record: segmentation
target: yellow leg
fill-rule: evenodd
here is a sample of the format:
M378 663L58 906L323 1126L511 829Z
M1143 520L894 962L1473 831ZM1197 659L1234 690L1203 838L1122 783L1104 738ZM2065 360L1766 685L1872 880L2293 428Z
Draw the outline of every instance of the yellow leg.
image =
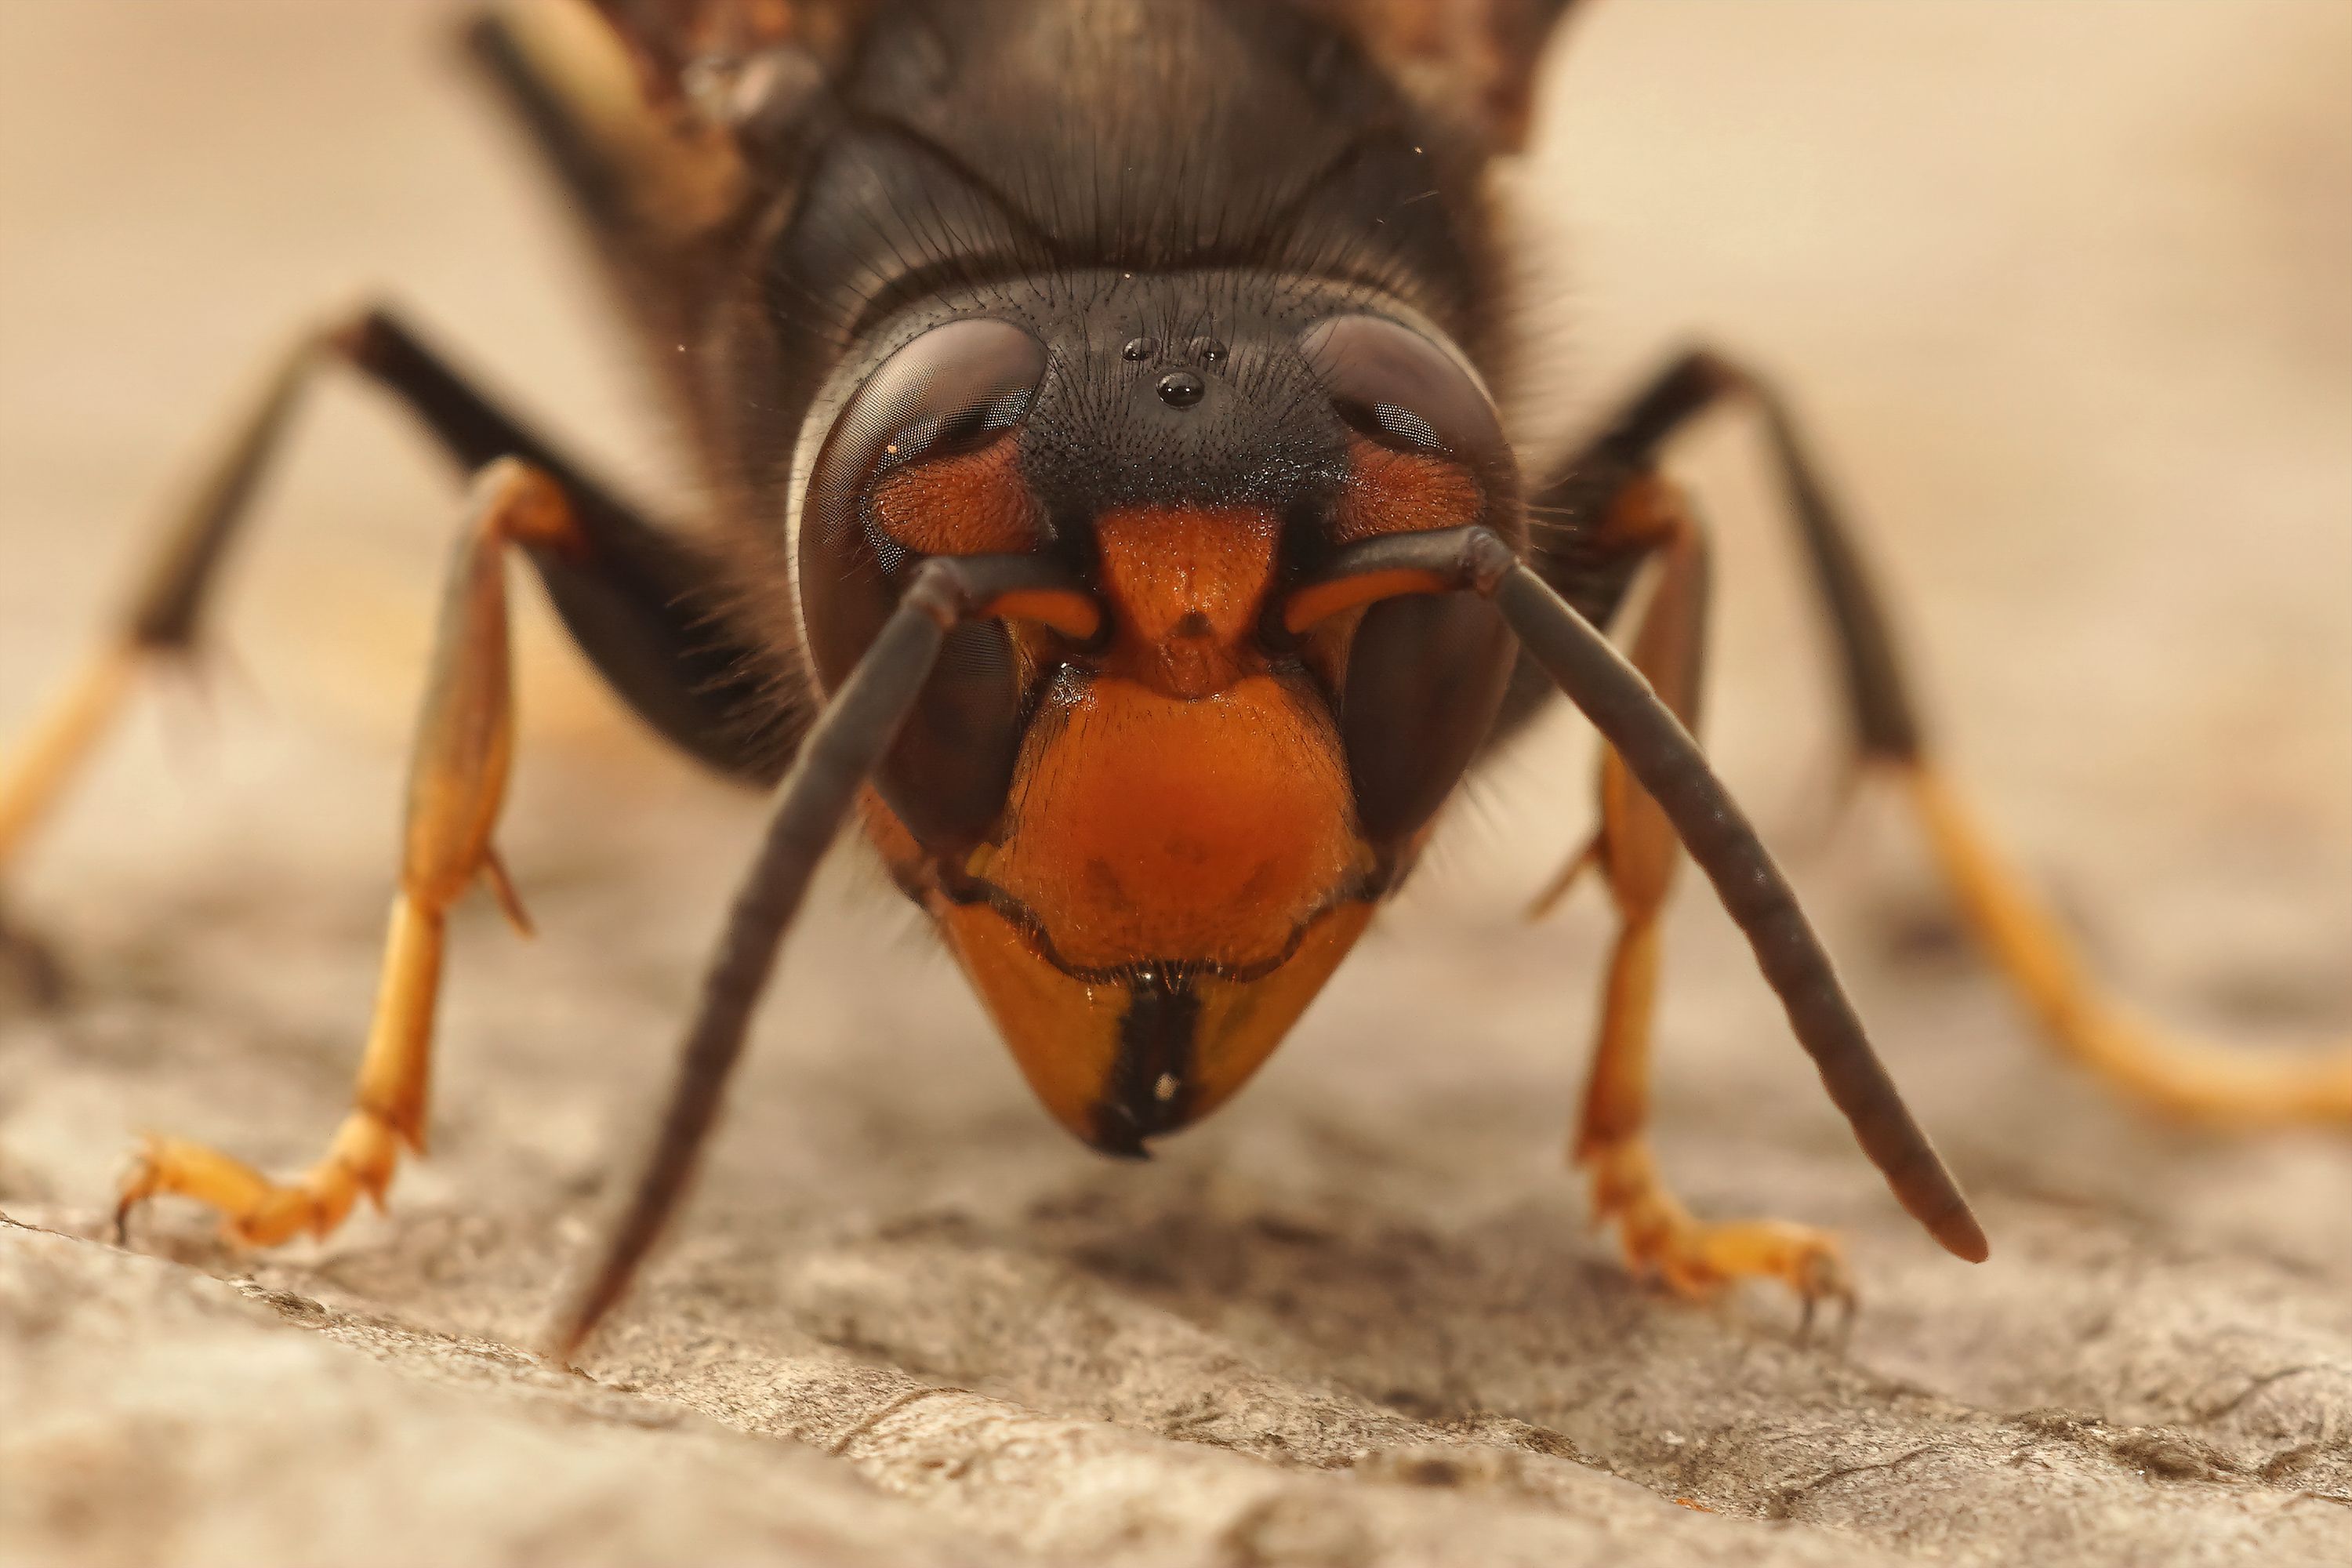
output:
M0 757L0 872L52 810L119 714L141 670L156 659L190 654L224 556L231 545L269 458L288 426L305 379L319 361L322 336L307 331L271 365L257 394L236 419L228 439L172 511L152 552L146 574L115 629L34 727L14 757Z
M138 649L119 644L102 647L38 720L22 743L22 750L0 776L0 868L5 867L38 823L45 819L110 724L131 689L140 663Z
M1602 760L1601 831L1530 911L1540 914L1585 866L1601 869L1620 919L1573 1156L1591 1180L1596 1221L1614 1226L1631 1268L1687 1296L1704 1296L1742 1278L1773 1278L1790 1286L1811 1312L1821 1299L1853 1301L1848 1275L1839 1244L1824 1231L1775 1219L1703 1221L1694 1216L1666 1187L1646 1137L1654 1006L1661 963L1660 920L1682 855L1673 827L1612 752ZM1630 546L1646 548L1659 559L1660 578L1630 653L1633 660L1686 725L1695 721L1703 658L1709 564L1703 534L1675 488L1653 478L1631 487L1612 512L1608 526Z
M1635 912L1620 904L1622 924L1612 956L1594 1061L1583 1104L1574 1157L1591 1180L1595 1222L1614 1226L1630 1268L1687 1297L1703 1298L1744 1277L1775 1279L1787 1285L1804 1304L1809 1321L1817 1301L1827 1298L1851 1306L1853 1295L1842 1247L1827 1231L1772 1218L1705 1222L1694 1216L1665 1185L1646 1137L1652 1013L1661 954L1655 911Z
M2006 862L1947 780L1927 763L1902 763L1895 766L1918 813L1936 857L1969 923L2059 1049L2145 1103L2184 1121L2232 1128L2310 1124L2352 1127L2352 1047L2299 1054L2259 1054L2168 1037L2105 994L2094 981L2073 943L2021 876Z
M442 964L446 912L479 876L505 888L489 845L510 763L512 726L504 552L509 543L566 544L572 541L571 516L553 480L519 462L506 458L486 469L476 482L474 514L446 590L411 773L401 887L394 904L379 993L352 1104L325 1155L302 1177L282 1184L208 1147L176 1139L151 1138L120 1194L118 1226L140 1203L161 1194L194 1198L220 1212L226 1237L243 1245L270 1247L303 1233L322 1237L341 1223L362 1193L381 1204L404 1143L421 1154L425 1148L433 1026ZM520 926L520 910L502 896Z
M273 1247L305 1233L323 1237L341 1222L362 1192L381 1207L403 1143L423 1153L433 1011L443 948L442 924L403 893L395 901L387 945L379 1007L362 1061L355 1100L322 1159L299 1182L279 1185L233 1158L184 1140L151 1135L121 1194L116 1213L119 1229L137 1205L158 1193L192 1197L221 1212L225 1235L240 1245Z

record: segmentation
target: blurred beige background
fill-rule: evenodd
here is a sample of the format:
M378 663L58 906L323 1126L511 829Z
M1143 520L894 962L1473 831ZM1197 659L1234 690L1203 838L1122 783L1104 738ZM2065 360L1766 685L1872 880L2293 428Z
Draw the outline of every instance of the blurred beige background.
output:
M793 955L693 1228L596 1374L639 1394L584 1394L516 1360L649 1092L757 812L632 732L530 606L523 751L503 842L545 935L526 947L477 910L460 930L438 1078L436 1159L404 1173L392 1217L258 1264L213 1249L194 1215L159 1211L142 1242L196 1272L0 1230L0 1548L62 1561L414 1560L419 1516L444 1512L448 1561L705 1559L1515 1562L1606 1549L1634 1561L1958 1559L2340 1562L2352 1523L2352 1160L2340 1137L2235 1143L2155 1129L2045 1058L1983 972L1934 942L1937 907L1899 817L1870 804L1825 847L1803 848L1838 744L1807 603L1744 432L1728 420L1686 451L1726 557L1710 740L1799 874L1897 1072L1987 1212L1996 1261L1968 1271L1908 1233L1844 1138L1718 914L1691 896L1677 922L1661 1063L1662 1144L1696 1201L1797 1215L1849 1231L1870 1301L1849 1363L1789 1346L1780 1300L1678 1308L1622 1279L1557 1160L1586 1033L1599 911L1528 930L1512 910L1587 826L1589 744L1562 719L1465 801L1429 870L1247 1097L1140 1171L1095 1162L1036 1111L971 1001L889 898L844 875ZM1555 447L1670 345L1701 335L1779 372L1865 516L1955 764L2129 990L2170 1017L2270 1045L2352 1028L2352 16L2336 0L1608 0L1570 30L1529 161L1508 178L1541 374L1517 421L1530 449ZM531 167L449 58L442 5L7 0L0 4L0 738L15 732L126 581L156 509L268 349L319 310L383 289L521 402L656 499L680 482ZM164 1126L292 1165L331 1128L366 1011L405 738L454 489L392 414L340 386L318 400L238 570L204 700L147 704L7 887L12 915L53 942L74 983L62 1009L0 1011L0 1211L72 1233L91 1229L135 1129ZM250 1320L212 1276L257 1275L269 1297ZM833 1461L728 1429L839 1445ZM1424 1449L1460 1473L1414 1485Z

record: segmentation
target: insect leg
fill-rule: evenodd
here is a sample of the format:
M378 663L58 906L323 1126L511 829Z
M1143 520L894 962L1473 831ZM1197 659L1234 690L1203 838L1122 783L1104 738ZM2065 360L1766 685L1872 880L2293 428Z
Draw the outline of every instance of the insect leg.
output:
M1593 624L1488 528L1383 535L1344 549L1318 580L1293 591L1284 619L1293 632L1352 605L1400 595L1475 592L1493 599L1531 663L1593 723L1632 779L1658 808L1742 932L1831 1098L1902 1205L1950 1252L1975 1262L1988 1256L1988 1244L1964 1197L1880 1062L1832 965L1782 873L1674 710Z
M613 689L657 731L713 766L763 784L780 774L799 726L796 694L719 622L711 600L719 572L686 543L662 532L518 420L504 413L390 312L371 309L303 336L280 357L219 454L170 517L136 594L96 651L13 754L0 751L0 872L54 809L150 666L194 657L226 563L307 387L323 366L344 364L394 395L463 472L472 474L502 456L520 457L551 477L566 492L583 552L520 541L573 638Z
M922 565L876 639L813 725L780 789L764 840L740 887L681 1049L677 1079L650 1153L597 1261L553 1332L555 1352L569 1360L621 1298L690 1179L759 1000L820 860L909 712L951 628L968 619L1023 615L1049 621L1083 638L1098 624L1098 611L1042 557L1014 556L933 557Z
M2117 1000L2098 982L2058 919L1994 841L1945 766L1933 757L1886 615L1843 513L1782 397L1762 378L1712 354L1696 352L1670 365L1569 471L1645 471L1664 442L1692 418L1727 396L1746 399L1759 412L1791 514L1830 620L1863 774L1890 779L1910 798L1937 864L1971 931L2058 1049L2148 1106L2188 1121L2243 1128L2298 1124L2352 1125L2352 1047L2262 1056L2168 1034Z
M2254 1054L2195 1038L2174 1037L2102 989L2070 937L2025 878L2000 852L1945 773L1923 762L1893 769L1909 793L1947 880L1970 927L2040 1023L2045 1037L2061 1051L2154 1109L2189 1122L2246 1129L2302 1124L2352 1128L2352 1046L2337 1045L2306 1052Z
M0 870L4 870L39 823L46 819L120 712L143 664L187 650L194 643L198 616L228 544L319 357L319 340L308 333L276 363L251 405L242 412L216 460L204 472L167 529L123 619L36 721L13 758L0 758Z
M654 524L540 435L496 404L396 315L378 308L365 311L331 335L338 356L392 395L422 424L440 449L468 475L505 455L520 458L556 480L566 493L584 553L525 541L522 546L572 637L612 690L657 733L715 769L763 786L781 777L806 719L802 690L753 640L734 635L717 603L725 574L703 551Z
M300 1184L281 1187L227 1157L177 1140L153 1140L122 1197L121 1214L159 1191L200 1197L224 1212L231 1234L257 1244L333 1226L362 1190L380 1197L402 1140L422 1148L427 1058L446 910L480 871L520 925L520 911L488 846L510 746L503 555L509 545L529 556L572 637L612 688L667 739L718 766L754 781L775 777L799 732L796 698L706 609L720 574L695 551L662 533L488 399L386 311L368 310L304 337L277 365L229 443L173 519L131 608L16 764L0 769L0 859L57 800L147 663L192 655L225 560L306 384L319 367L343 363L395 395L458 466L475 474L475 510L446 603L411 782L404 866L357 1102L327 1160Z
M487 879L515 924L530 929L489 843L509 772L513 740L505 554L517 545L583 551L565 492L547 475L510 458L485 468L475 484L471 519L455 556L441 610L434 660L411 763L402 871L391 916L378 997L352 1106L322 1159L299 1181L280 1184L226 1155L179 1139L151 1137L119 1197L118 1228L135 1206L157 1194L193 1197L220 1210L226 1236L248 1246L274 1246L304 1232L322 1236L340 1224L362 1193L381 1204L404 1143L421 1152L425 1146L432 1030L442 962L446 912L480 876Z
M1614 1226L1630 1266L1686 1295L1704 1294L1743 1276L1778 1278L1797 1292L1810 1313L1818 1299L1853 1300L1841 1249L1829 1235L1812 1227L1778 1220L1700 1221L1667 1189L1646 1136L1654 998L1661 963L1661 918L1682 853L1673 826L1612 747L1604 755L1601 774L1601 826L1589 858L1603 875L1618 920L1573 1155L1591 1178L1596 1220ZM1657 582L1632 645L1631 660L1677 719L1696 731L1704 665L1712 563L1705 533L1676 487L1656 477L1622 490L1603 527L1613 547L1639 552L1657 563Z

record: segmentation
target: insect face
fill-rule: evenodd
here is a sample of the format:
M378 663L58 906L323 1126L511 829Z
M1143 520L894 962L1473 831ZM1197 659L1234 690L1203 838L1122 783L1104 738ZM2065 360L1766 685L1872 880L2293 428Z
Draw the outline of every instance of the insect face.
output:
M1434 813L1482 747L1556 689L1607 740L1598 858L1620 919L1578 1153L1635 1263L1687 1290L1769 1274L1813 1299L1846 1293L1834 1241L1800 1226L1695 1221L1661 1184L1643 1133L1659 916L1680 845L1718 889L1835 1101L1902 1203L1956 1255L1984 1258L1983 1231L1886 1075L1788 884L1694 742L1708 577L1706 534L1655 465L1673 434L1727 397L1759 406L1838 632L1865 752L1910 777L1969 904L2079 1057L2137 1059L2033 904L2004 879L1925 759L1888 636L1827 489L1770 385L1714 354L1681 357L1523 500L1518 472L1471 361L1507 363L1503 271L1480 172L1524 132L1533 59L1568 0L517 0L476 22L473 47L568 188L703 458L714 507L704 539L665 529L497 403L389 311L365 310L297 344L163 543L137 610L0 786L0 847L42 810L145 659L184 651L247 497L313 370L341 364L392 393L475 479L419 731L384 980L353 1110L309 1175L279 1184L202 1144L155 1140L123 1188L120 1214L166 1192L211 1202L247 1243L329 1232L424 1139L432 1020L450 907L478 878L507 887L490 846L511 743L504 555L528 555L572 636L618 694L667 737L749 783L782 783L688 1031L655 1151L558 1337L571 1352L617 1300L690 1177L766 982L826 846L854 815L964 965L1042 1100L1084 1140L1128 1154L1227 1099L1273 1048L1417 858ZM2164 1051L2163 1099L2242 1113L2336 1116L2337 1068L2290 1084ZM1601 632L1648 563L1657 568L1628 661Z
M816 678L830 690L846 677L888 616L911 571L929 556L1039 552L1067 566L1091 604L1072 607L1047 595L1027 613L961 627L866 797L866 824L900 883L936 917L1044 1101L1081 1138L1124 1153L1212 1109L1243 1083L1305 1007L1414 858L1431 817L1493 724L1511 664L1510 640L1490 604L1466 595L1379 599L1298 591L1338 550L1381 534L1485 524L1518 538L1517 476L1486 395L1462 358L1403 308L1360 290L1241 271L1137 279L1113 272L1011 283L931 304L877 334L875 350L845 368L804 445L793 551L798 613Z

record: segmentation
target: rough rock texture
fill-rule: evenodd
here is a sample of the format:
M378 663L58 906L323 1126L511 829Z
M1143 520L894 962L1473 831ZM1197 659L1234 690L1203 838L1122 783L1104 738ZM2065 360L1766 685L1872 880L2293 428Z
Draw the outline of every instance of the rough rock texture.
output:
M1533 929L1512 910L1587 826L1589 746L1565 721L1535 736L1459 813L1427 874L1244 1098L1144 1167L1095 1160L1037 1111L952 971L849 863L791 957L700 1196L674 1247L577 1377L536 1362L529 1346L642 1120L756 808L652 752L582 679L533 608L523 660L524 755L503 841L544 934L520 944L483 908L458 922L431 1158L330 1243L239 1258L168 1204L120 1252L92 1238L136 1129L203 1135L275 1167L308 1160L340 1113L372 983L403 743L451 492L379 409L340 389L322 398L247 558L207 690L148 705L8 887L9 918L48 947L0 952L0 1561L35 1563L1847 1563L2352 1562L2352 1150L2340 1136L2229 1142L2157 1128L2047 1058L1950 932L1899 817L1874 798L1824 840L1816 799L1835 744L1802 595L1737 429L1695 441L1686 467L1723 531L1725 621L1708 731L1818 909L1894 1067L1981 1205L1996 1255L1971 1270L1914 1235L1851 1148L1719 915L1693 895L1675 922L1658 1111L1665 1158L1698 1205L1811 1217L1850 1236L1867 1303L1847 1345L1802 1344L1769 1291L1692 1308L1626 1279L1559 1164L1603 923L1590 904ZM1755 353L1797 387L1867 512L1960 768L2115 973L2163 1015L2277 1049L2352 1021L2352 15L2336 4L1618 4L1577 32L1523 174L1537 380L1523 427L1541 445L1694 328ZM147 516L241 372L296 317L379 282L652 494L668 471L523 168L445 69L423 6L0 5L0 721L13 731L126 574Z

